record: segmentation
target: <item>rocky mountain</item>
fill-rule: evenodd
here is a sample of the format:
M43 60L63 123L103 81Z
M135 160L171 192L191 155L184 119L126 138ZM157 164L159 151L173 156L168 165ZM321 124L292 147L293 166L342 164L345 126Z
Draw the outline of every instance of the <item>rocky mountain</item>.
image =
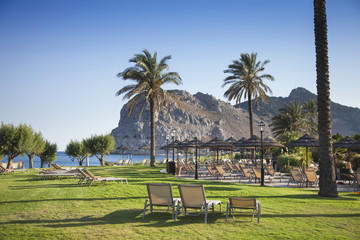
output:
M176 139L181 141L187 139L192 139L195 137L203 141L207 141L216 136L225 139L232 137L239 139L243 137L250 137L248 113L248 107L247 102L242 103L239 109L210 95L199 92L193 95L185 91L176 91L180 100L180 109L173 102L168 115L166 107L160 112L155 115L156 129L156 147L157 149L166 144L166 136L173 129L177 130ZM126 144L136 151L140 147L145 144L150 144L150 116L148 105L139 119L138 116L141 105L139 103L130 117L125 104L120 113L120 120L117 128L113 129L111 133L115 138L116 145ZM260 135L257 125L261 120L266 124L264 137L272 135L269 126L272 117L278 114L279 109L291 101L299 101L303 103L309 99L316 99L316 95L303 88L298 88L293 90L288 97L270 97L268 105L261 103L257 106L253 105L254 115L254 134ZM356 132L360 132L360 126L358 122L360 118L360 109L348 107L332 102L332 119L333 133L339 133L342 135L352 135Z
M165 108L155 116L156 128L156 149L166 144L166 136L173 129L177 130L176 139L182 141L186 139L192 139L195 137L203 141L207 141L217 136L223 139L231 137L238 139L245 137L250 137L248 113L246 110L235 108L230 104L215 98L211 95L200 93L193 95L185 91L176 91L180 101L180 108L177 108L175 104L171 102L170 112ZM139 119L138 116L141 106L139 103L130 117L125 104L120 113L120 120L117 128L113 129L111 133L115 138L117 146L125 144L135 150L145 144L150 144L150 118L149 107L148 105ZM257 125L262 120L268 127L269 123L269 118L265 116L260 116L254 115L254 133L260 135ZM263 136L268 136L272 135L270 130L267 126Z
M353 134L360 131L360 127L359 123L360 117L360 109L358 108L348 107L337 103L331 102L331 112L332 130L333 134L338 133L342 135L355 135ZM269 104L259 103L257 107L254 102L253 107L253 112L258 115L272 119L271 118L279 113L278 110L283 107L287 104L292 101L298 101L302 104L310 99L317 99L317 95L314 94L307 90L303 88L297 88L293 89L288 97L269 97ZM240 104L240 109L248 110L248 103L247 101Z

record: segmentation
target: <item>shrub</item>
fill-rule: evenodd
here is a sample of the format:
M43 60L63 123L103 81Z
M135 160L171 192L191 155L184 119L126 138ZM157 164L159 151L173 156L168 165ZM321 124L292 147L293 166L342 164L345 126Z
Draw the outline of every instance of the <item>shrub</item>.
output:
M340 173L344 173L348 174L350 172L349 169L346 168L346 166L345 162L338 162L336 165L336 167L340 169Z
M277 157L277 167L280 172L289 172L289 166L301 166L301 157L297 155L293 154L282 154Z
M355 171L360 167L360 154L358 154L354 156L351 158L352 169Z
M241 154L240 153L236 153L234 159L239 160L241 159Z

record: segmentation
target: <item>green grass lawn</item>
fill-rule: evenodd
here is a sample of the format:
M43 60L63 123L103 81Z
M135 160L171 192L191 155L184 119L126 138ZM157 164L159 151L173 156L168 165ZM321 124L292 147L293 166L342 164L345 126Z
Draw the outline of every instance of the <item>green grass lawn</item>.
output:
M130 185L113 183L108 185L98 183L91 187L77 185L77 180L69 179L40 180L35 177L36 172L0 175L0 239L360 239L360 198L352 193L340 193L337 199L323 198L317 197L317 191L303 189L250 186L245 184L240 184L211 181L201 181L179 179L169 175L159 173L160 167L153 168L141 166L127 166L123 167L96 167L90 168L95 175L127 177ZM207 199L221 199L223 211L219 212L217 206L215 216L209 213L208 224L203 224L204 216L194 217L180 215L176 224L171 219L171 213L147 213L145 219L141 219L144 202L147 197L146 182L157 182L172 183L174 197L180 197L177 185L181 183L198 184L204 184ZM258 225L255 220L251 223L236 223L232 219L225 223L226 202L229 196L255 197L261 202L262 210L261 221Z

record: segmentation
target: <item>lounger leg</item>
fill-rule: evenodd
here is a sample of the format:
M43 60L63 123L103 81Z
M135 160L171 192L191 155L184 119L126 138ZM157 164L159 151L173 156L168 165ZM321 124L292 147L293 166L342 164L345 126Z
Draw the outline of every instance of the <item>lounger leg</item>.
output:
M146 199L144 207L142 219L144 219L145 215L145 213L147 206L148 199Z
M260 221L261 210L261 206L260 202L257 202L257 213L258 217L257 215L258 219L258 224Z
M91 187L94 180L91 180L89 186L90 187Z
M205 218L204 222L206 225L207 221L207 218L209 206L208 203L206 207Z
M177 217L180 205L179 201L178 203L177 201L176 211L174 221L175 223L177 221Z
M229 201L227 202L226 215L226 223L228 220L228 215L229 205Z

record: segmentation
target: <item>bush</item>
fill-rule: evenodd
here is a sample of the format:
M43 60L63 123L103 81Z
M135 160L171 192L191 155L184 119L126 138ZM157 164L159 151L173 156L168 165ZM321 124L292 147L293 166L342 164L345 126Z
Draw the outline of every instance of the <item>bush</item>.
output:
M338 162L336 165L337 169L338 167L340 171L340 173L344 173L346 174L350 173L349 169L346 168L346 163L344 162Z
M352 169L355 171L360 167L360 154L358 154L354 156L351 158Z
M283 172L289 172L289 166L301 166L301 157L297 155L293 154L282 154L277 157L277 165L278 171ZM302 164L305 164L305 160L304 163Z
M234 157L234 159L239 160L241 159L241 154L240 153L236 153Z

